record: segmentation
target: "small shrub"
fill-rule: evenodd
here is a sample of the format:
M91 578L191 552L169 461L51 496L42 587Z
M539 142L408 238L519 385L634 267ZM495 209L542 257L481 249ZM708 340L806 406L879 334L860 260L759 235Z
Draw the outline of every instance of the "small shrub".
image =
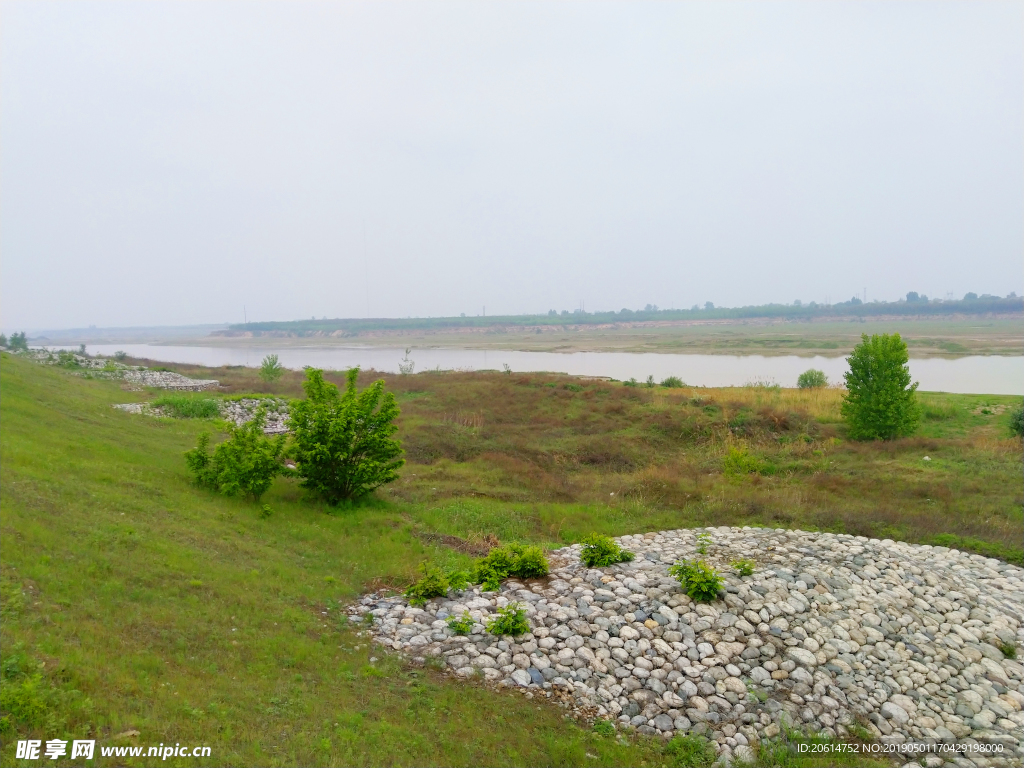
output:
M712 538L710 533L706 532L701 532L696 535L696 552L701 555L706 555L710 546L712 543Z
M745 558L741 559L733 560L730 565L735 569L739 576L744 577L749 576L754 572L756 565L755 561Z
M57 365L67 368L81 368L77 355L73 352L66 350L58 350Z
M268 437L262 432L265 421L265 412L261 407L249 422L231 429L229 440L216 446L212 455L208 453L209 433L204 433L199 436L197 447L185 453L186 463L198 485L214 489L226 495L244 494L257 502L273 483L275 477L285 471L281 459L285 445L285 436Z
M777 468L759 457L750 454L743 448L734 446L729 448L727 455L723 459L723 470L726 475L734 477L750 474L769 475L775 474Z
M486 626L489 633L498 636L518 636L531 631L526 616L525 608L520 603L511 603L501 610L495 617L489 621Z
M644 385L648 388L654 388L656 384L655 385L655 380L653 375L649 375Z
M477 561L474 568L473 581L480 584L485 591L495 591L500 588L501 581L512 576L523 578L538 578L548 575L549 567L542 550L536 546L526 546L518 544L510 544L500 547L495 547L483 558Z
M588 566L594 568L603 568L617 563L631 561L634 557L632 553L621 549L610 537L594 534L582 539L581 561Z
M282 376L284 369L280 363L277 354L269 354L263 358L259 371L259 376L264 382L271 383L275 382Z
M164 395L153 401L152 406L160 408L178 418L217 418L220 414L220 408L217 399L191 397L183 395Z
M799 375L797 381L797 386L801 389L823 388L828 386L828 380L826 375L823 371L816 369L809 369Z
M616 729L613 723L607 720L599 719L594 722L593 731L598 735L605 737L612 737L616 734Z
M1017 659L1017 649L1015 644L1007 642L1001 642L998 646L1004 657L1008 659Z
M684 382L678 377L674 376L670 376L661 381L661 386L667 388L681 388L686 386Z
M260 510L260 518L266 519L272 516L273 512L270 506L266 504L263 504Z
M568 383L564 385L564 389L573 392L582 392L585 388L581 385L573 383Z
M683 589L690 598L697 602L711 602L717 598L717 594L722 585L721 576L711 567L701 560L692 561L682 560L669 568L669 573L678 580Z
M447 626L457 635L468 635L472 629L475 623L474 619L470 615L468 611L463 613L461 617L450 616L447 620Z
M114 359L119 362L124 361L127 357L127 353L121 350L117 350L113 355Z
M404 594L411 604L419 606L423 605L430 599L437 597L443 597L447 595L450 585L448 578L440 568L423 563L420 568L424 576L405 590Z
M450 589L458 591L462 591L468 587L470 582L469 578L469 574L463 571L452 571L447 574Z
M1024 436L1024 403L1011 412L1009 427L1011 436L1019 437Z
M664 747L664 753L672 759L671 765L677 768L702 768L712 765L718 757L714 748L708 740L698 735L674 736Z
M639 385L635 377L632 377L628 380L623 382L623 386L630 387L635 387L639 386Z

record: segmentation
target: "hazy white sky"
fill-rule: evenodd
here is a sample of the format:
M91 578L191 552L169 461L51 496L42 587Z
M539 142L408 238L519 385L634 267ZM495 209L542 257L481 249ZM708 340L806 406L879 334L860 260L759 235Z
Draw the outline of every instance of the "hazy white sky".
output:
M0 14L0 322L6 329L202 323L248 320L330 317L516 313L568 308L607 309L825 299L894 298L912 289L931 295L1024 292L1024 4L978 2L430 2L1 3Z

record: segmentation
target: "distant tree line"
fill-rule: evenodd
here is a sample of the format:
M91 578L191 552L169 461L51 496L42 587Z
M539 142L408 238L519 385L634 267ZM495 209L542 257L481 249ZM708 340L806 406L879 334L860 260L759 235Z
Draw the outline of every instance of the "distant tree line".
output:
M665 309L649 304L642 310L623 309L617 312L551 311L542 315L531 315L421 318L337 319L256 322L230 325L228 330L255 332L286 332L298 335L339 332L356 333L375 330L389 330L454 329L497 326L586 325L661 320L753 319L758 318L793 320L825 318L861 318L890 315L911 316L946 316L960 314L1014 313L1024 311L1024 298L1011 293L1007 298L968 292L962 300L930 299L925 295L910 291L905 298L895 302L864 302L856 296L845 302L829 304L795 302L791 304L772 304L731 308L718 307L707 301L702 308L696 305L689 309Z

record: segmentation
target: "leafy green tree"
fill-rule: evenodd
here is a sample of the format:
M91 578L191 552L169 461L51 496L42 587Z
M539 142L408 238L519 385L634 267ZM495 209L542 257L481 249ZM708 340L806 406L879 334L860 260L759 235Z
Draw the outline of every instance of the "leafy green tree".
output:
M798 376L797 383L798 387L802 389L811 388L822 388L828 386L828 381L827 377L823 371L815 369L809 369Z
M12 350L19 351L27 351L28 349L26 334L23 332L17 332L12 334L6 345Z
M212 455L208 451L209 433L201 434L196 448L185 453L186 463L198 485L216 490L226 495L245 495L257 502L272 484L276 476L286 471L281 459L285 446L286 435L267 437L263 431L266 419L265 408L259 408L251 420L239 426L232 428L230 438L216 446Z
M863 333L861 343L857 345L848 359L849 371L843 375L848 390L840 409L849 429L849 436L858 440L890 439L912 434L920 417L920 408L916 397L917 383L911 383L907 346L898 333L867 336Z
M277 354L269 354L262 359L259 375L264 382L271 383L275 382L282 376L284 369L279 360Z
M322 370L309 368L303 385L307 398L293 401L290 407L289 427L293 430L294 450L297 472L303 479L301 485L330 504L359 498L398 478L398 469L405 464L400 442L391 436L398 430L394 422L399 412L393 393L385 392L383 380L378 380L361 392L357 392L358 367L347 372L345 393L340 393L338 387L324 379Z
M6 334L0 333L0 348L6 348L8 345L8 339Z

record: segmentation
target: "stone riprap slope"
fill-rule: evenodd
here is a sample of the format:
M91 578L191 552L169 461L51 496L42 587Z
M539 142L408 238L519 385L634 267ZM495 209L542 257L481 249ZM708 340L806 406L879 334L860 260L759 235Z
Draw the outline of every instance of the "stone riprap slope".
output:
M266 418L263 433L274 435L287 433L288 404L286 400L277 398L243 398L238 400L226 400L221 403L221 415L227 420L239 426L251 420L257 410L261 405L266 408Z
M636 554L635 561L595 570L580 563L578 545L553 552L551 577L526 584L508 580L497 594L470 590L415 608L399 597L366 596L350 611L353 621L371 613L376 642L418 658L437 657L457 676L474 676L568 702L580 715L605 717L648 734L700 732L714 740L724 760L752 758L751 744L777 735L785 722L843 738L857 722L885 741L962 743L971 740L1001 746L1002 755L978 765L1019 765L1024 754L1024 666L1003 654L1024 641L1024 570L996 560L947 549L840 535L766 529L707 528L713 542L704 558L724 573L726 589L713 604L694 604L666 572L677 559L695 557L696 529L620 537L618 544ZM518 638L489 636L483 628L488 617L512 601L525 605L532 631ZM445 621L466 611L477 621L470 636L457 636ZM753 558L759 565L752 575L741 579L728 566L736 558Z
M287 427L288 409L286 400L275 398L242 398L237 400L223 400L218 403L221 417L239 426L251 420L261 404L266 408L266 419L263 432L269 435L285 434L289 431ZM154 406L148 403L115 404L113 407L133 414L153 416L174 416L164 408Z
M175 372L131 369L125 369L120 377L128 382L139 385L177 391L200 391L219 388L219 380L202 380L189 378Z
M59 365L77 373L97 378L122 379L131 384L180 391L198 391L219 388L219 381L191 379L175 372L151 370L143 366L128 366L111 358L91 357L66 351L55 353L44 348L31 350L22 354L39 363L49 365Z

